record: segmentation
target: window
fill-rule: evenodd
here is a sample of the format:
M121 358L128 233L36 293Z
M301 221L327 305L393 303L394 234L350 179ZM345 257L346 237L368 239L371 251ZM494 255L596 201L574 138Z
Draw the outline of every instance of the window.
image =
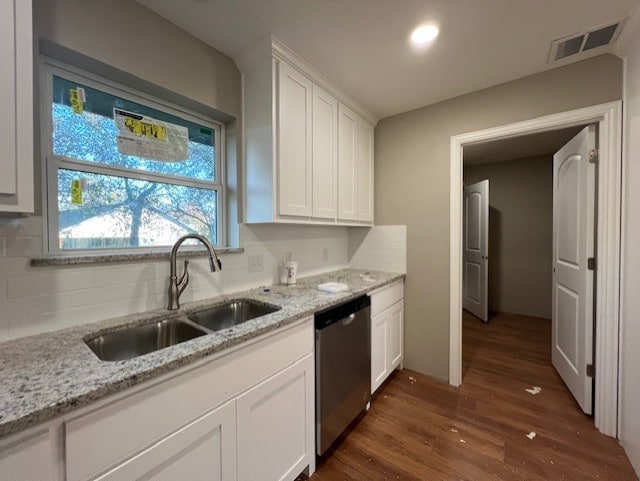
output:
M193 233L204 235L215 245L223 244L223 198L221 143L224 127L216 122L165 104L126 88L84 74L47 66L46 121L43 125L43 146L46 158L48 243L49 254L62 254L91 250L139 250L172 245L182 234Z

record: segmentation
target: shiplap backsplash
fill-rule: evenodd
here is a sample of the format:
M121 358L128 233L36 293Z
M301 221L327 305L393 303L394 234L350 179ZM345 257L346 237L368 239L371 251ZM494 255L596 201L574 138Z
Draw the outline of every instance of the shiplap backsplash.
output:
M169 263L165 261L67 266L30 267L30 258L43 255L42 218L35 216L17 219L0 219L0 340L11 339L114 317L164 307L167 298ZM222 254L223 270L217 273L209 273L207 258L190 259L190 284L180 298L183 303L278 282L278 267L290 251L293 260L299 261L299 275L303 276L334 270L348 266L353 258L352 267L404 272L406 261L406 230L383 226L370 229L350 229L338 227L268 225L239 225L239 238L244 254ZM263 271L248 273L249 256L263 255ZM322 252L324 248L328 249L328 259L324 262ZM364 251L360 254L358 244Z

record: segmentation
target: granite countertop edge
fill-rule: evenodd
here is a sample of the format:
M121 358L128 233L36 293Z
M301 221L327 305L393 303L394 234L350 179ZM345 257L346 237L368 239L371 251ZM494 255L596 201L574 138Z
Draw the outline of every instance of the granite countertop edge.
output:
M178 312L159 309L105 320L57 331L0 343L0 378L4 379L0 387L0 440L142 383L286 326L315 313L385 286L405 277L405 274L353 269L342 269L301 279L295 286L276 285L256 288L185 304ZM279 311L251 320L239 325L125 361L108 362L99 360L89 349L84 340L127 327L183 316L190 312L220 304L231 298L244 298L281 307ZM345 282L350 287L347 292L330 294L318 290L316 286L322 282Z

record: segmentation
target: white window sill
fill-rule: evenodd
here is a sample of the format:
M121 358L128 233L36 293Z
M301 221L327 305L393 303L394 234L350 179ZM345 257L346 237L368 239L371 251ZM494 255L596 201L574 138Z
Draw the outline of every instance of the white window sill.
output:
M170 250L165 251L148 252L132 253L124 253L120 254L116 253L102 254L103 253L75 255L53 256L47 256L31 259L30 263L32 267L56 266L73 265L104 264L113 263L138 262L160 260L169 260L170 256ZM179 252L179 257L202 257L207 256L207 250L190 250L184 249ZM236 254L244 252L244 248L222 247L214 249L217 254Z

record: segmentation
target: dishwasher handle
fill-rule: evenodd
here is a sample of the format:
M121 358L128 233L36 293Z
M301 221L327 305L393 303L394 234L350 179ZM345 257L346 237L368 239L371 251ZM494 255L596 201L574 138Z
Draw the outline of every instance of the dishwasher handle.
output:
M341 323L344 326L346 326L350 324L355 320L356 316L356 315L354 312L347 317L342 320Z

